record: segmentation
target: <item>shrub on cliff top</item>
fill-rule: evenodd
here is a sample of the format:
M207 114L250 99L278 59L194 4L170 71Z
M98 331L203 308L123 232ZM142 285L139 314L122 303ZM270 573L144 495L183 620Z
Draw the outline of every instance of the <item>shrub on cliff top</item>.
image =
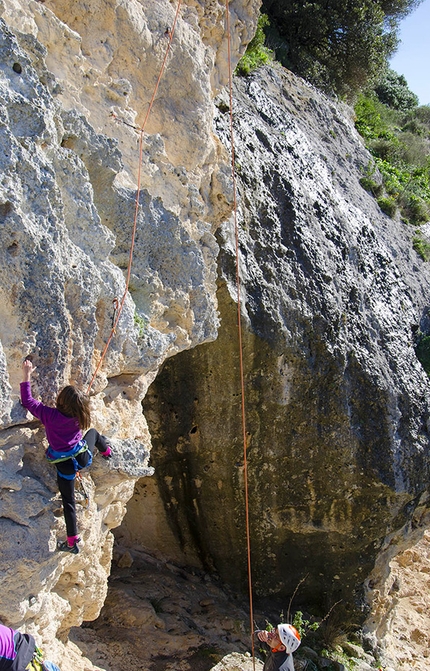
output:
M409 89L407 82L404 76L399 74L393 70L389 68L376 86L375 91L380 101L393 109L405 111L417 107L419 103L418 96Z
M362 186L374 194L384 212L392 216L398 207L404 221L419 226L430 220L430 163L429 152L430 130L430 106L417 107L404 111L404 104L400 105L401 109L390 107L381 101L374 90L360 96L355 107L357 129L366 141L366 146L374 156L374 160L365 177L361 180ZM369 188L370 183L375 182L374 174L377 169L380 173L386 195ZM424 259L420 245L414 244L415 248ZM395 105L399 105L398 97ZM403 89L408 87L402 84Z
M397 35L399 22L423 0L362 0L354 2L341 0L317 0L310 2L299 0L263 0L263 8L276 28L276 35L271 36L267 46L275 48L277 60L318 87L350 99L369 82L374 81L385 67L389 58L394 52L398 43Z
M260 14L255 35L248 45L245 53L239 62L235 71L237 75L245 76L249 74L257 68L268 63L273 60L273 52L265 46L265 42L266 38L264 28L269 25L269 20L266 14Z

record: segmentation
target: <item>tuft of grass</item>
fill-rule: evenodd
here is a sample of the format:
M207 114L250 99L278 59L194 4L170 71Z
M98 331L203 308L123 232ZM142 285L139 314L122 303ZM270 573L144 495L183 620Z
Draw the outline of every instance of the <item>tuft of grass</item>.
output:
M338 668L341 664L346 671L354 671L357 667L357 662L349 657L344 651L338 649L332 650L322 649L321 656L333 662L324 668L328 670L326 671L331 671Z
M393 198L386 196L382 196L377 199L377 202L381 210L390 217L394 217L397 210L397 206L395 201Z
M139 337L142 337L145 331L147 324L147 320L136 312L135 310L134 317L134 323L138 329L138 333Z
M369 176L363 176L359 181L361 186L375 197L380 197L383 192L383 188L382 184L379 184L373 179Z

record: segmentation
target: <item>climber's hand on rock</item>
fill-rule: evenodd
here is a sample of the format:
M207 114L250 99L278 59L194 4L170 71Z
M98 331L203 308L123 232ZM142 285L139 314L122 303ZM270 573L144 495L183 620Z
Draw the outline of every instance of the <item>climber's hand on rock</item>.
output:
M33 365L32 360L31 362L29 359L25 359L22 365L23 377L23 381L26 382L30 381L31 377L31 375L36 369Z

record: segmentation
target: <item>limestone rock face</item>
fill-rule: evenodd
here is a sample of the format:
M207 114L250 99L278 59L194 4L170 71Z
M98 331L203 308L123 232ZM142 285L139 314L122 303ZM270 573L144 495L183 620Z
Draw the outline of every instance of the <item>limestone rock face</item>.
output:
M426 525L427 529L422 536L416 528L415 533L419 540L402 552L390 559L388 547L384 557L379 560L369 582L369 593L372 598L372 612L366 623L365 638L371 648L377 644L378 658L392 660L393 668L403 671L413 668L419 671L426 671L430 654L428 640L430 627L429 586L430 560L430 517L427 513ZM390 571L385 580L381 579L378 569L389 563Z
M32 633L58 663L64 654L62 669L79 668L79 652L69 646L67 656L58 640L66 639L69 628L96 617L105 599L113 539L110 530L120 524L136 480L153 473L149 463L150 438L140 404L163 361L181 350L215 338L219 324L215 292L218 246L213 232L231 210L231 189L224 149L212 130L214 96L226 82L227 39L223 22L224 6L221 2L188 2L179 13L172 45L144 135L140 132L166 51L176 7L167 0L99 0L95 2L0 0L0 164L1 277L0 282L0 488L1 575L0 620ZM93 424L111 440L115 457L107 464L97 458L85 482L90 495L90 506L78 508L82 547L77 557L55 553L56 538L64 538L64 523L53 469L48 469L43 455L46 441L43 429L18 403L22 359L31 353L36 369L32 394L51 404L64 383L87 387L111 332L123 296L123 309L105 359L91 387ZM237 0L231 3L233 68L255 30L259 0ZM137 222L129 284L125 295L135 210ZM140 200L135 203L139 172ZM138 152L142 134L142 157Z
M323 614L340 599L347 621L363 621L369 608L365 596L367 578L388 548L395 554L412 541L411 530L424 530L428 500L429 453L428 449L429 381L414 352L414 331L425 326L430 272L411 247L411 230L384 215L358 182L370 159L344 110L284 70L265 69L236 82L234 98L236 167L239 181L239 235L248 466L253 583L257 595L279 597L283 611L300 579L306 577L295 603L313 604ZM222 326L217 341L182 353L167 363L145 397L144 408L153 439L153 457L159 496L164 503L166 518L178 543L170 550L171 540L162 547L218 571L225 581L246 585L243 458L237 342L234 244L231 223L222 227L220 264L222 277L218 294ZM161 549L163 537L129 512L121 531ZM216 130L228 145L228 100L220 99ZM389 561L378 573L376 580L385 581ZM152 508L146 485L145 507Z
M217 574L240 590L247 584L234 256L228 117L225 6L221 0L190 0L179 11L172 44L143 134L142 130L174 25L176 4L167 0L0 0L0 256L0 489L1 574L0 621L34 634L49 656L66 670L90 668L91 641L67 641L69 630L97 617L106 596L113 542L112 529L120 527L117 538ZM428 520L428 380L414 354L414 331L427 327L429 272L411 248L411 232L382 214L357 181L369 159L345 111L284 71L265 69L236 84L234 110L239 203L239 235L253 572L256 594L280 598L282 605L306 573L299 599L324 611L342 598L346 621L363 621L369 607L389 618L388 572L390 560L421 533ZM56 540L65 536L54 471L44 462L45 432L21 407L18 395L22 358L30 353L37 368L32 392L50 404L65 383L88 386L110 334L113 340L91 387L93 424L111 439L115 457L107 463L97 457L84 481L90 504L81 495L78 518L82 542L79 556L57 554ZM260 0L233 0L230 5L233 68L254 32ZM151 603L143 612L130 596L123 629L145 623L170 627L177 607L160 619ZM226 628L215 626L212 632L229 631L228 652L247 634L226 619ZM106 622L121 617L114 590L107 601ZM385 634L383 623L367 621L371 639ZM135 212L137 225L128 288L125 293ZM193 645L200 645L206 633L202 632L189 635ZM132 556L123 553L122 569L131 568ZM123 309L114 333L112 329L123 296ZM93 663L110 666L108 659L95 655ZM220 93L215 124L213 98ZM379 610L377 591L387 599Z

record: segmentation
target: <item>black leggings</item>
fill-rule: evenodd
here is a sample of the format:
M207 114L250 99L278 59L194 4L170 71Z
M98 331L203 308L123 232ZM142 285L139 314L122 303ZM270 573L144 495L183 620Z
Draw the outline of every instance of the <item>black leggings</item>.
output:
M76 512L75 495L75 479L68 480L64 478L59 474L74 475L76 471L75 465L73 459L68 459L56 464L57 472L57 481L62 500L67 536L77 536ZM100 452L105 452L108 446L105 437L92 428L85 434L84 438L91 453L96 446ZM88 464L90 457L87 449L74 457L78 465L78 470L85 468Z

